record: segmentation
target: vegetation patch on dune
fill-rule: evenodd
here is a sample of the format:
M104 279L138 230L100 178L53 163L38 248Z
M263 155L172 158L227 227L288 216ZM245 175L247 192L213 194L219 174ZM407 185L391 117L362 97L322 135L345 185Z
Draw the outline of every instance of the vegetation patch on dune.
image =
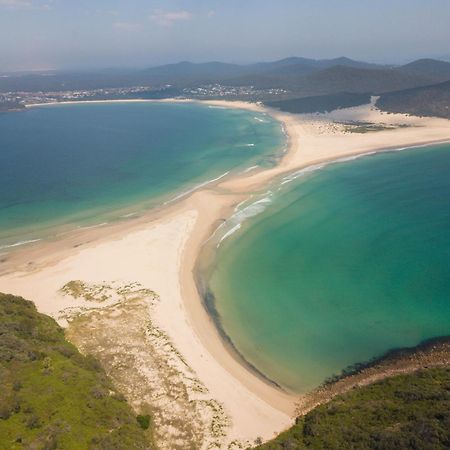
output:
M132 298L150 296L155 295L151 290L144 288L138 283L135 282L127 284L115 286L107 283L87 283L80 280L72 280L64 285L59 291L65 295L71 296L74 298L81 298L86 301L90 301L99 303L110 300L115 301L126 300Z
M395 125L391 124L379 123L368 122L358 121L351 121L347 122L339 122L344 128L344 132L349 133L354 133L363 134L373 132L383 131L390 130L395 130L401 128L407 128L411 125L403 124Z
M139 422L144 430L150 422L156 446L161 449L174 450L220 448L226 446L226 437L229 420L221 404L214 399L176 348L167 334L156 325L152 319L152 311L159 298L155 293L135 283L123 285L117 283L97 285L77 281L66 284L64 290L67 296L80 292L79 286L89 299L95 291L100 297L107 293L110 298L116 298L116 302L107 302L88 308L76 308L66 311L65 318L68 322L67 337L84 353L94 355L100 362L105 371L139 416ZM72 291L68 293L67 285Z
M94 358L81 355L73 345L65 340L64 332L53 319L37 312L33 303L22 298L0 293L0 449L109 449L120 450L152 448L148 438L148 433L144 432L131 408L113 386L99 363Z

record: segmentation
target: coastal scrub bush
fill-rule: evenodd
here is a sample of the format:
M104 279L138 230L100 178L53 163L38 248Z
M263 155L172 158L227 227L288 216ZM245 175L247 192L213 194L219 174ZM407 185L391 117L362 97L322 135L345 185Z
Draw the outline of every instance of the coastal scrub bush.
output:
M137 421L142 429L147 430L150 426L150 416L148 415L138 415L137 417Z
M295 425L274 440L255 448L260 450L305 449L403 450L411 449L424 450L437 450L450 448L450 368L435 368L422 370L412 374L396 376L365 387L359 388L339 396L327 403L316 408L304 416L297 419Z
M60 450L107 449L139 449L146 450L152 448L147 435L137 421L131 408L120 394L115 393L113 386L98 362L95 358L82 356L76 348L65 339L64 332L53 319L37 312L33 303L18 297L0 293L0 449L56 449Z

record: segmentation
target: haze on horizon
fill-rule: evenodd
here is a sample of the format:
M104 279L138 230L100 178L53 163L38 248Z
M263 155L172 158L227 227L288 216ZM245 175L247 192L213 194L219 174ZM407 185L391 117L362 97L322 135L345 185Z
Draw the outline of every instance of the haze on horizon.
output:
M128 0L80 0L76 2L65 0L0 0L0 71L67 69L88 69L106 67L143 67L185 60L197 62L215 60L243 63L277 59L294 55L315 58L331 58L341 56L382 63L402 63L422 57L449 58L450 26L450 2L446 0L381 0L374 2L351 0L226 0Z

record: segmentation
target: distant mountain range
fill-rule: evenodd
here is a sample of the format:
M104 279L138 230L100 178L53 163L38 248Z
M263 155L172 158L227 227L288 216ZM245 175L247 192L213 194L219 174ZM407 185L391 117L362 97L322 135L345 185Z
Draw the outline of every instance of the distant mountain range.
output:
M218 62L197 63L183 62L138 70L105 70L88 73L9 74L0 77L0 92L13 92L17 91L36 92L87 90L142 86L147 86L152 89L161 89L171 84L170 96L185 89L191 89L214 84L230 87L244 87L258 93L257 99L268 102L289 100L321 96L317 103L323 107L326 96L331 96L331 105L341 98L348 102L350 98L340 94L365 94L360 97L355 96L349 101L352 103L369 95L383 95L380 105L388 105L385 94L410 89L442 84L450 80L450 62L432 59L421 59L401 66L381 65L354 60L344 57L320 60L298 57L291 57L276 61L243 65ZM255 100L255 96L251 97L237 93L233 98ZM432 91L438 98L440 90L445 89L445 85L434 87ZM396 107L401 108L399 103L401 96L396 93ZM440 106L439 114L445 116L444 112ZM410 103L413 94L407 94ZM417 95L423 91L415 91ZM423 96L421 102L426 101Z
M318 60L296 57L292 57L277 61L243 65L215 62L199 63L183 62L165 65L142 70L105 70L88 73L62 73L9 75L0 78L0 92L11 91L44 91L107 88L139 85L155 87L169 84L182 87L211 83L219 83L231 86L248 85L263 88L279 87L303 95L334 93L341 91L354 92L371 92L376 93L436 83L450 80L450 62L428 59L419 60L402 66L386 66L357 61L343 57L334 59Z
M401 71L428 78L433 80L436 82L440 82L450 80L450 62L430 59L421 59L405 65L401 67Z

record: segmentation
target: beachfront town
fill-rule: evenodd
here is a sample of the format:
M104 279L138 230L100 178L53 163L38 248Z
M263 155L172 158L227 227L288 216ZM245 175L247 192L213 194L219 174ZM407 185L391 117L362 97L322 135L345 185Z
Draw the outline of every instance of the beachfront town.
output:
M0 93L0 109L19 109L27 105L45 103L94 100L123 99L151 99L174 98L219 99L236 99L252 101L260 101L273 97L278 97L288 94L287 90L279 88L260 89L253 86L227 86L219 84L209 84L179 89L171 85L159 87L140 86L96 89L88 90L74 90L45 92L41 91L33 92L16 91Z

